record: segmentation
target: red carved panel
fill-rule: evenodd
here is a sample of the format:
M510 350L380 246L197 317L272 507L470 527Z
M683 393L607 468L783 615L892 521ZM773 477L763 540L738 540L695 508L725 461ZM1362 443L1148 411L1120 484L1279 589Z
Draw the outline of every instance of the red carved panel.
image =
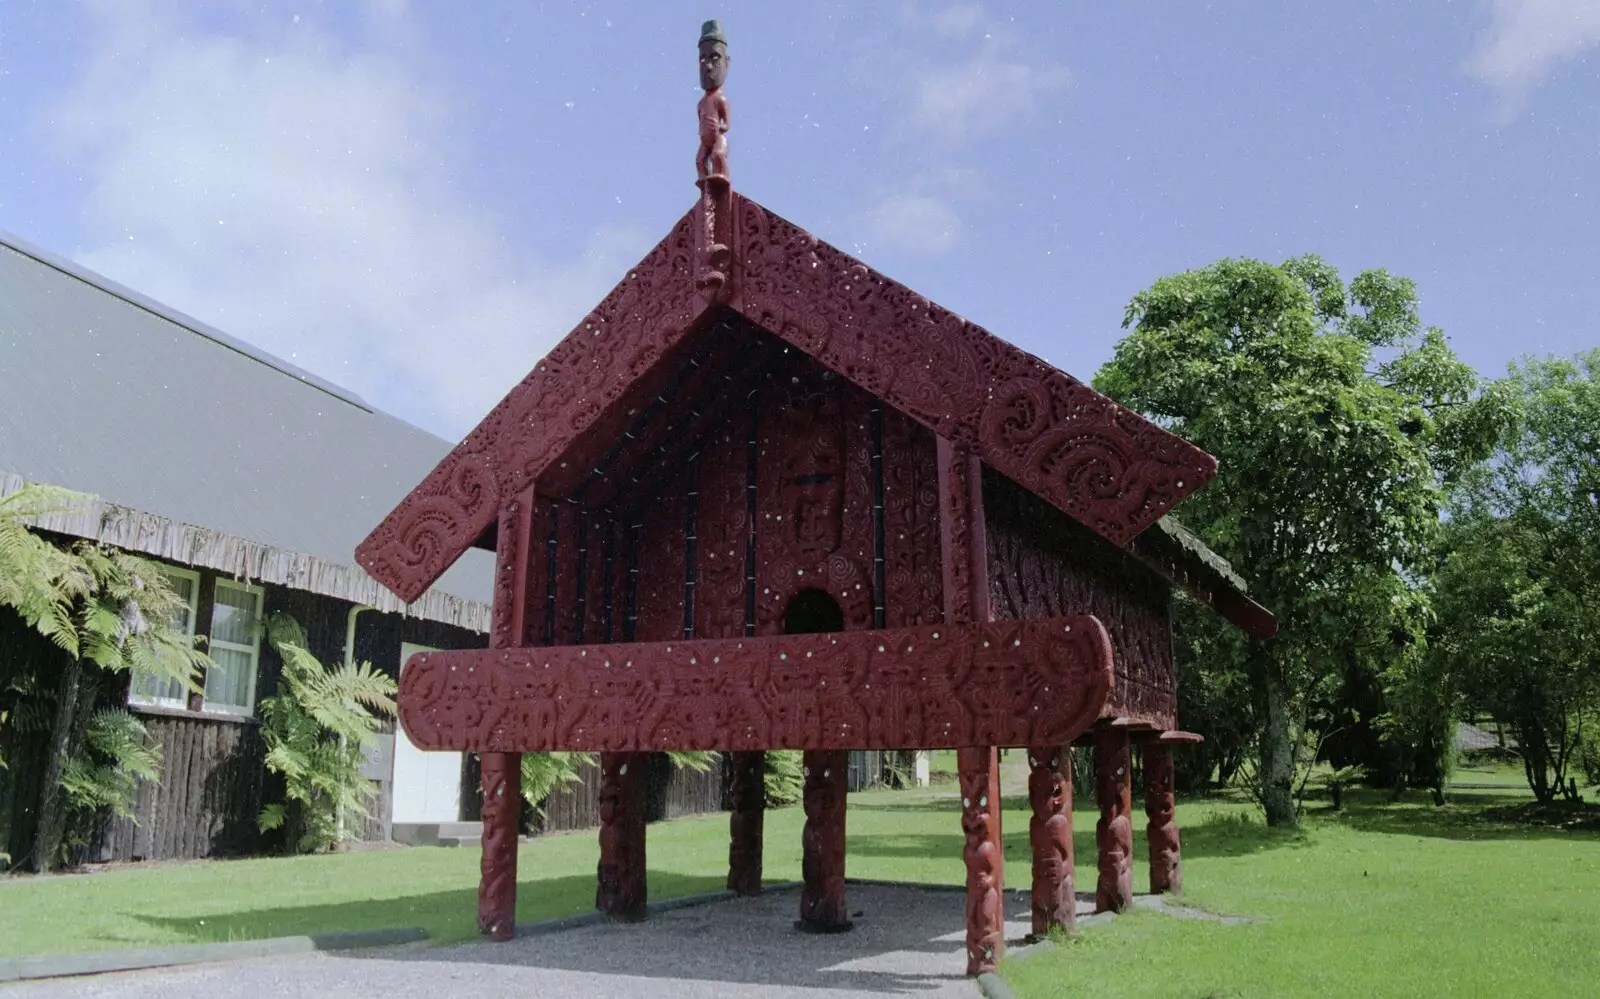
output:
M943 621L942 569L940 562L939 503L935 437L931 432L894 410L883 410L884 523L886 572L886 622L890 627L938 624Z
M1180 892L1182 886L1180 837L1175 815L1174 772L1171 745L1152 741L1143 744L1144 777L1146 788L1147 843L1149 855L1150 889L1152 893Z
M635 522L643 525L639 535L635 583L638 618L635 635L636 641L662 641L681 637L684 632L685 570L686 478L681 472L635 515Z
M873 625L873 489L871 479L871 442L868 422L871 400L813 361L800 358L770 380L762 396L756 532L757 554L756 631L763 635L781 634L787 605L798 592L814 588L827 592L842 608L845 630L871 629Z
M696 638L738 637L745 634L746 606L746 557L750 528L746 492L748 482L747 427L741 419L736 425L710 435L699 452L697 497L696 580L694 613Z
M1096 730L1094 738L1097 800L1100 812L1096 830L1098 857L1098 879L1096 891L1096 911L1122 912L1132 905L1133 896L1131 866L1132 828L1129 739L1125 729L1108 727Z
M404 729L419 748L475 751L932 748L950 746L1067 744L1098 715L1111 683L1111 654L1104 628L1090 616L974 625L756 638L419 653L407 663L398 702Z
M1032 856L1031 913L1033 934L1040 938L1056 927L1071 933L1075 928L1075 862L1072 829L1073 789L1069 746L1045 746L1028 748L1029 773L1028 791L1031 813L1029 834Z
M413 602L495 521L503 501L529 487L548 464L657 363L693 326L701 307L693 289L691 211L627 276L383 521L357 549L357 561L365 570L403 599Z
M546 627L551 567L548 542L551 530L552 501L536 497L530 502L531 510L526 532L526 544L522 560L525 566L523 573L526 583L520 632L520 640L509 642L505 647L548 644ZM494 610L497 614L500 609L500 594L496 593Z
M554 645L577 644L578 575L580 520L583 512L576 504L561 502L555 505L557 543L555 557Z
M945 599L945 619L952 622L985 621L991 616L987 587L975 572L986 557L981 466L972 450L939 437L936 455L940 505L942 586Z
M1003 851L1000 818L1001 806L997 756L992 746L957 749L958 778L962 795L961 822L965 840L963 855L966 868L966 936L967 974L972 975L992 973L1003 950Z
M1215 475L1215 459L1060 371L936 305L749 200L738 199L744 314L944 437L977 448L982 459L1118 545L1123 545Z
M848 787L848 752L840 750L814 751L804 753L803 805L806 817L802 833L802 891L800 903L800 928L811 931L830 932L847 929L851 926L845 899L846 802Z
M1176 696L1166 584L1128 557L1004 478L993 474L985 476L989 595L996 618L1011 619L1078 613L1092 614L1106 624L1116 658L1117 682L1106 708L1107 716L1125 717L1162 730L1176 725Z

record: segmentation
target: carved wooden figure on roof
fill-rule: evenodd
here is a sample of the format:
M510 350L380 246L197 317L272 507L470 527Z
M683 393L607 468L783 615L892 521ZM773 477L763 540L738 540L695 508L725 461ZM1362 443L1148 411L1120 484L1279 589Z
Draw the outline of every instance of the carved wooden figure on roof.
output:
M377 527L356 552L360 565L399 596L415 601L471 546L497 551L491 648L418 654L401 676L399 720L416 746L482 753L486 793L479 926L498 940L514 933L520 753L551 750L597 750L603 765L596 905L618 919L640 919L646 911L644 774L652 752L720 750L733 774L728 886L743 895L761 891L763 752L802 749L807 769L799 923L809 931L849 928L844 861L849 750L958 749L969 973L992 970L1002 951L1004 876L997 749L1024 746L1030 755L1035 932L1072 925L1069 744L1099 741L1101 905L1119 909L1132 897L1128 742L1180 744L1168 601L1179 588L1259 638L1276 626L1228 567L1164 515L1213 476L1214 458L733 191L727 172L726 38L715 21L701 31L699 200L665 238ZM1177 888L1179 838L1166 782L1150 798L1155 890Z

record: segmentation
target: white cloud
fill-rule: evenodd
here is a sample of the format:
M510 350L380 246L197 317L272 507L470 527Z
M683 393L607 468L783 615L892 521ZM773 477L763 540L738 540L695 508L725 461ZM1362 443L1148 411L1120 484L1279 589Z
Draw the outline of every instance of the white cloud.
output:
M1521 111L1531 93L1545 81L1559 64L1572 60L1600 45L1600 0L1493 0L1491 21L1466 65L1469 72L1497 91L1501 120L1508 120Z
M947 42L911 67L909 74L911 120L923 134L951 147L963 146L1008 128L1033 111L1042 98L1067 86L1071 74L1056 62L1026 58L1023 38L1011 30L989 23L980 7L965 3L956 3L924 11L913 9L906 14L913 27L927 28Z
M955 209L945 200L928 195L916 194L893 194L882 200L869 214L867 229L869 237L876 244L893 251L915 254L941 254L953 248L959 240L963 224Z
M985 40L971 58L962 62L923 68L915 73L913 89L914 120L928 135L950 146L964 145L1007 128L1034 110L1041 98L1067 84L1069 77L1063 68L1049 64L1033 64L1007 55L1007 46L991 37Z
M84 264L366 396L380 406L446 435L462 434L613 284L648 245L640 233L601 232L569 259L542 261L511 243L495 217L455 195L450 152L463 144L450 128L449 101L407 63L398 25L404 4L378 0L367 7L374 45L348 46L307 22L284 27L271 37L241 37L186 28L151 10L110 3L94 9L99 31L83 77L52 117L51 128L89 185Z

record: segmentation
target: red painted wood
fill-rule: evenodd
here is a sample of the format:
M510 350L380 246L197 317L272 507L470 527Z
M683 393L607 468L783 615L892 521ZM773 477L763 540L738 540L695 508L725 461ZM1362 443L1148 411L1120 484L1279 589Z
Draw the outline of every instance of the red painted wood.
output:
M1132 905L1133 897L1131 869L1132 823L1129 740L1126 729L1107 726L1095 730L1094 740L1097 799L1101 814L1097 824L1098 878L1096 893L1096 911L1122 912Z
M1150 891L1154 894L1182 891L1180 835L1175 816L1174 770L1171 741L1152 740L1142 744L1146 792L1147 840L1149 856Z
M494 752L560 750L912 749L960 745L1066 744L1096 718L1111 683L1111 654L1104 628L1091 617L1075 617L973 625L753 638L420 653L408 661L398 700L401 721L412 741L421 748Z
M811 750L804 754L803 804L806 818L802 834L802 888L798 928L813 932L836 932L849 929L851 925L845 899L846 801L848 787L848 752L841 750Z
M1069 746L1046 746L1027 749L1030 768L1028 790L1031 813L1029 833L1032 856L1031 913L1033 935L1039 938L1056 928L1072 933L1075 929L1075 863L1072 827L1073 790Z
M729 796L731 800L728 889L742 896L760 895L763 861L764 799L764 751L744 751L732 753Z
M636 921L645 918L647 901L646 868L645 778L647 770L647 753L601 753L601 785L599 799L599 828L600 857L597 869L596 908L619 921Z
M973 446L984 461L1118 545L1123 545L1215 474L1214 459L1065 374L932 303L750 201L732 194L736 226L738 306L742 314L946 439ZM494 523L500 504L553 469L580 468L617 442L632 400L653 398L662 365L720 306L707 307L696 291L694 232L698 207L432 471L357 549L357 563L404 599L414 600Z
M971 976L993 972L1004 948L1003 919L1003 892L1004 882L1000 787L998 777L998 755L993 745L957 749L957 764L962 800L961 821L965 839L963 858L967 869L966 896L966 935L967 973Z
M483 791L481 857L477 928L497 941L511 940L515 929L517 848L522 806L520 754L513 752L484 753L480 766ZM491 644L501 649L516 644L523 633L528 577L525 570L534 508L530 492L507 503L499 517L495 611L492 621Z

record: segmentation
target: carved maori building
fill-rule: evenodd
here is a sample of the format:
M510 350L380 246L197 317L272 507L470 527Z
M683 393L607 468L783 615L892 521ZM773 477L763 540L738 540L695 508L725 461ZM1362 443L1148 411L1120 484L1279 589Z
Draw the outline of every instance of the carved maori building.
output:
M1073 922L1070 744L1091 741L1097 746L1101 907L1120 910L1132 900L1129 740L1145 743L1153 891L1179 886L1178 836L1172 813L1170 745L1191 738L1178 731L1167 609L1177 586L1259 638L1276 627L1225 566L1163 515L1213 476L1212 457L734 192L727 175L726 43L714 21L702 33L698 203L377 528L357 552L361 566L404 599L414 599L472 545L497 552L491 650L419 654L402 676L401 721L417 746L480 752L485 790L480 928L500 940L513 935L520 752L597 749L604 773L598 906L619 919L645 915L644 752L670 749L728 751L733 775L729 887L746 894L761 891L762 751L805 750L802 930L848 929L845 895L846 751L957 747L966 842L969 971L990 970L1003 947L997 746L1028 752L1034 931Z

